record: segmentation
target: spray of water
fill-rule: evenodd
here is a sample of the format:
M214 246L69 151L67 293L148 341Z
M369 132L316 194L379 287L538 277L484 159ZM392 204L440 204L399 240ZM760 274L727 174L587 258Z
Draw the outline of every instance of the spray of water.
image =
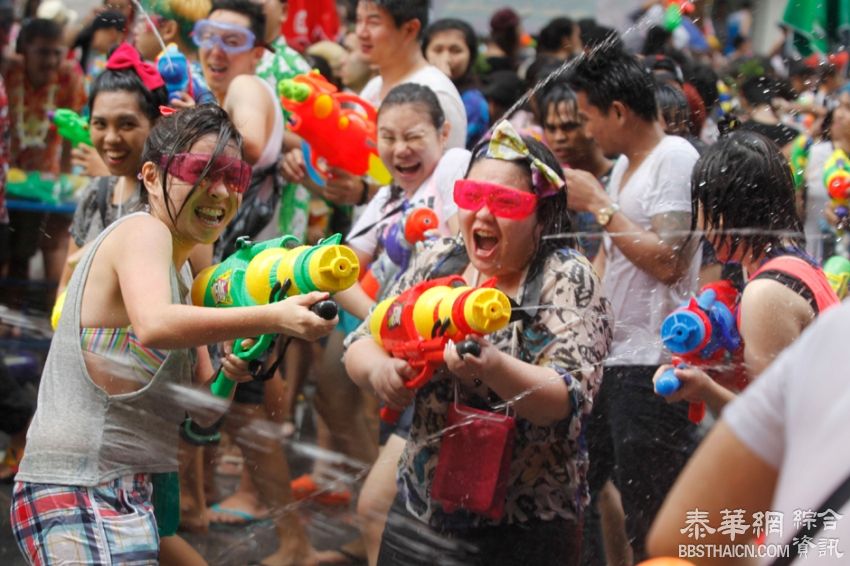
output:
M138 0L131 0L140 13L145 19L149 27L157 39L167 60L170 68L173 62L172 61L168 53L166 45L155 24L147 12Z

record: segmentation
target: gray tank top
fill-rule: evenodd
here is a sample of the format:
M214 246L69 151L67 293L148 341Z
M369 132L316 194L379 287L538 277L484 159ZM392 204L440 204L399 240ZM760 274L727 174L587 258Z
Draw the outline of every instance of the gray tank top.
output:
M92 382L83 359L80 337L80 315L83 292L96 250L110 233L125 220L144 213L137 213L118 220L104 230L81 259L68 285L64 313L53 338L40 383L37 408L27 435L27 446L16 481L82 486L94 486L131 474L176 471L177 465L178 426L185 416L185 406L180 403L180 390L190 385L193 365L192 349L171 350L151 380L137 392L110 396ZM176 270L172 267L171 279L172 303L183 302Z

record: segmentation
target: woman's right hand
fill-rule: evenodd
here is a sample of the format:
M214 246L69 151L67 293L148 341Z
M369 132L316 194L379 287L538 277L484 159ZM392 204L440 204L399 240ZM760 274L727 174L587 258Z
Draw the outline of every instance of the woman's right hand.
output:
M306 175L306 167L302 150L300 149L293 149L285 153L281 163L281 173L285 180L292 183L301 183Z
M109 176L110 172L101 157L93 147L84 144L80 144L71 151L71 161L72 165L81 167L84 175L95 177L102 176Z
M413 400L416 392L404 386L406 381L416 376L417 371L405 361L400 359L387 357L376 362L368 377L369 383L378 398L393 410L400 411L409 405Z
M331 320L325 320L309 309L313 305L328 298L329 294L325 292L313 292L301 295L294 295L273 305L278 309L280 314L279 322L281 333L297 338L309 341L314 341L328 335L336 326L338 322L338 316Z

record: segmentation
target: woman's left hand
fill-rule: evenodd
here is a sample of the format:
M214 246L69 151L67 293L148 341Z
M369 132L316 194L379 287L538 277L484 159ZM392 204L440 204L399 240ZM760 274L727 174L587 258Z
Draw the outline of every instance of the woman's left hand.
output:
M95 177L98 176L108 176L111 174L103 160L97 152L94 147L81 143L71 151L71 163L75 166L81 167L84 175Z
M449 341L444 351L444 360L449 370L463 381L473 383L477 380L485 383L489 371L493 369L501 352L484 338L480 336L470 335L465 339L474 342L480 347L480 354L476 355L472 353L459 354L457 350L459 343Z
M225 356L221 357L221 367L227 377L233 381L241 383L253 380L253 376L250 371L250 366L248 361L243 359L232 353L232 344L229 342L224 345ZM247 350L254 344L254 340L250 339L243 339L241 343L243 350Z

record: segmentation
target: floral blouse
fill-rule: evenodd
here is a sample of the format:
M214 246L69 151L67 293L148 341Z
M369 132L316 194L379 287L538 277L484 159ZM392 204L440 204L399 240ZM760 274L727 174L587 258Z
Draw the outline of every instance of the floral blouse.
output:
M601 384L602 366L612 340L612 316L609 301L603 296L600 282L586 258L574 250L565 248L554 253L546 260L538 280L523 280L515 300L526 308L539 305L543 308L527 310L528 316L487 337L493 345L525 362L554 369L569 389L572 410L566 418L549 426L538 426L518 416L504 515L499 523L522 523L532 520L577 519L590 500L587 482L588 456L583 427L591 412L594 398ZM446 416L454 397L454 381L444 365L429 383L416 392L414 416L409 438L400 461L397 479L400 493L412 514L433 526L460 528L493 525L490 519L463 511L448 514L430 495ZM414 257L410 267L395 284L390 296L434 276L433 271L445 258L461 253L461 272L468 262L462 237L428 242ZM494 410L505 402L484 384L470 389L459 384L460 402L474 407ZM347 342L369 336L368 317Z

